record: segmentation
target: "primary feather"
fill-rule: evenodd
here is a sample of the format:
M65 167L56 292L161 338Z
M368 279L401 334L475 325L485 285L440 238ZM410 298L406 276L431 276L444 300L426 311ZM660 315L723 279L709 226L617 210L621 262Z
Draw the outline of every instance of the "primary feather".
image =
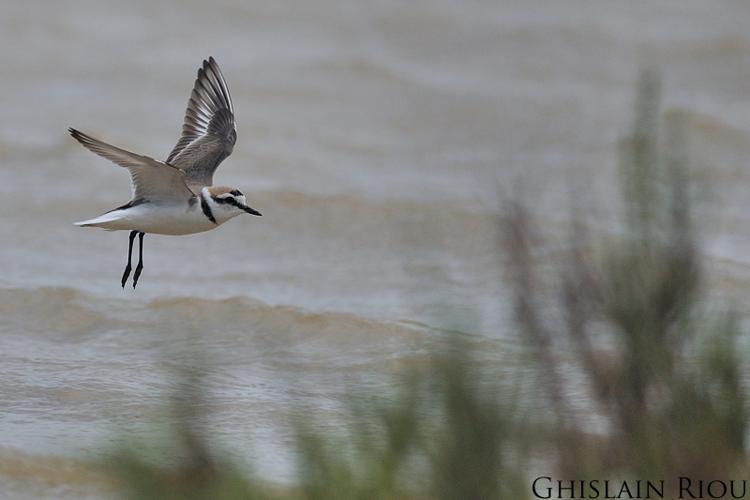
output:
M167 158L167 162L185 172L187 184L196 195L202 186L211 186L213 173L222 161L231 154L236 140L236 130L232 102L226 82L215 60L211 56L199 70L187 107L181 135L176 145Z

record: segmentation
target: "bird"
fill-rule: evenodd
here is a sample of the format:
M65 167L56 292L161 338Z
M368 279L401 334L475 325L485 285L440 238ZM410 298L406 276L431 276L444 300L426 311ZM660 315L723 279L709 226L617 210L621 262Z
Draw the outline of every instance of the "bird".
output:
M130 171L132 197L130 201L97 217L73 223L77 226L99 228L111 231L129 230L128 260L120 282L124 289L132 269L132 253L135 237L139 237L139 259L132 282L134 290L143 270L143 241L145 234L184 235L207 231L217 227L235 216L246 213L256 216L263 215L248 205L245 195L239 189L223 186L213 186L213 175L220 163L232 153L237 137L232 101L226 81L215 59L210 56L199 69L189 98L179 139L164 162L108 144L73 128L68 129L71 136L87 149Z

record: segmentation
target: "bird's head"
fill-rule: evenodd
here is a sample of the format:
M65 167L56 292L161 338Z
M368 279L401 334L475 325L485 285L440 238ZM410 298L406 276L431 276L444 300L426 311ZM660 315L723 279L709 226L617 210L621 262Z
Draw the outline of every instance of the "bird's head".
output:
M248 206L244 194L240 191L234 188L218 186L202 187L202 195L209 205L214 216L217 220L222 222L243 213L246 213L257 216L261 216L263 214Z

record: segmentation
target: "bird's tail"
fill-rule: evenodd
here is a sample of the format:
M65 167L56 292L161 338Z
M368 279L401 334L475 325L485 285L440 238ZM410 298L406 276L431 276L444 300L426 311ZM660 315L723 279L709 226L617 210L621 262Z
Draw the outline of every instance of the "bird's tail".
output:
M74 222L74 225L80 227L95 227L110 230L115 230L122 229L118 223L122 220L121 214L117 214L113 212L109 212L95 218L77 222Z

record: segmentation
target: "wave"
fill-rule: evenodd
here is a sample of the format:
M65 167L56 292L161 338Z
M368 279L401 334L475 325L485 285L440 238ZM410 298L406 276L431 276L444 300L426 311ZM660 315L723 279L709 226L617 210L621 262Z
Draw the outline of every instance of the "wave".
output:
M387 81L395 83L408 84L413 84L418 83L401 67L395 64L384 61L380 58L359 54L357 55L343 55L339 57L326 57L310 63L311 68L329 72L336 71L355 74L363 78Z
M12 288L0 288L0 333L37 333L53 335L65 334L69 337L98 330L106 323L110 328L121 325L104 313L91 305L91 298L79 291L65 287L40 287L35 289Z
M5 478L4 487L9 489L6 493L17 493L17 498L28 497L44 497L51 498L60 496L61 490L66 492L71 497L88 498L92 495L106 495L109 479L103 475L103 471L92 462L64 456L31 454L14 449L0 448L0 475Z
M750 51L750 47L745 38L737 34L723 34L706 40L686 42L673 48L673 52L677 55L694 59L698 57L709 57L713 58L722 57L746 57Z
M0 288L0 333L8 332L46 334L67 337L132 331L161 333L180 332L204 332L208 338L235 338L240 335L262 339L278 337L285 342L301 339L313 339L317 342L335 342L353 345L366 339L414 339L430 330L426 325L399 321L368 318L354 314L334 311L310 311L289 305L270 305L248 297L214 299L191 297L178 297L162 298L146 301L130 300L126 301L103 298L67 287L40 287L31 289L13 288Z
M305 224L308 229L312 225L330 226L337 235L344 234L348 231L362 232L362 228L371 223L379 223L389 226L380 234L387 235L389 231L397 231L399 222L419 221L424 227L432 225L440 226L446 231L454 231L452 238L459 239L461 233L466 231L468 236L475 237L482 234L476 230L497 226L500 202L479 205L476 199L463 202L445 199L437 200L386 199L370 197L365 194L341 194L321 195L289 190L277 190L252 194L253 199L260 200L259 204L273 207L273 218L281 223L297 221Z
M417 200L402 198L389 198L385 199L371 196L365 193L343 194L317 194L294 190L274 190L254 193L253 198L263 198L273 205L297 211L315 209L331 209L339 213L343 210L354 210L365 215L369 214L398 213L428 213L433 215L449 213L463 218L467 217L484 216L496 217L497 213L494 207L487 207L483 210L475 208L475 204L463 204L455 200Z

